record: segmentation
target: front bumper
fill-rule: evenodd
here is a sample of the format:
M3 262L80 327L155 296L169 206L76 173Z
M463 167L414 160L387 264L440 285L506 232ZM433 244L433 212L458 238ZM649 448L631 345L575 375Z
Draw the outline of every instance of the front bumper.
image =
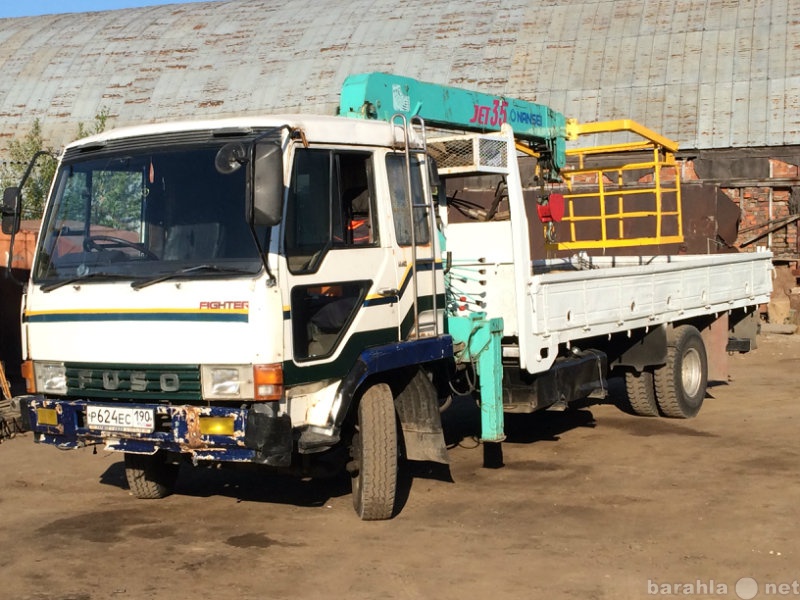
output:
M279 415L272 403L255 404L253 409L237 407L116 403L121 407L154 411L155 419L154 430L146 433L117 430L113 426L96 429L87 426L87 409L91 406L115 406L114 402L102 402L82 400L49 399L42 396L24 396L19 399L24 421L34 433L36 442L50 444L65 449L91 444L104 443L109 450L143 454L152 454L159 450L190 455L193 461L252 462L278 467L289 467L294 443L291 422L288 415ZM205 432L204 423L212 419L225 419L228 431L223 434Z

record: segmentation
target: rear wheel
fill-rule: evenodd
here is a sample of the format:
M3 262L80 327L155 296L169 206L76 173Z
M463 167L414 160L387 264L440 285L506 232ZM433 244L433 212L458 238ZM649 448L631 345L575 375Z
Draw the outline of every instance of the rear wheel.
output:
M653 372L649 370L645 370L638 372L630 370L625 373L625 382L628 400L631 409L636 415L643 416L659 416L659 410L655 392Z
M125 473L131 493L138 499L160 499L173 493L178 474L179 465L167 462L167 455L160 451L152 455L125 453Z
M701 408L705 395L707 383L707 357L705 347L699 331L694 326L684 325L675 329L672 340L667 349L667 363L655 370L655 390L659 409L666 417L681 418L690 418L695 416Z
M397 482L398 460L398 437L394 404L391 390L387 384L376 384L365 392L359 404L357 430L353 437L351 452L353 460L351 467L353 502L355 511L362 520L381 520L391 518L394 511Z

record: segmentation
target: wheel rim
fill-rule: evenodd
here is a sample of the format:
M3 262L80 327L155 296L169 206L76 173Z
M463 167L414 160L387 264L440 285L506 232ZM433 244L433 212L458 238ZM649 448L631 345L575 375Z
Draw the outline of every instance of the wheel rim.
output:
M681 376L683 390L688 397L694 397L700 390L702 379L702 361L699 353L695 348L690 348L683 354Z

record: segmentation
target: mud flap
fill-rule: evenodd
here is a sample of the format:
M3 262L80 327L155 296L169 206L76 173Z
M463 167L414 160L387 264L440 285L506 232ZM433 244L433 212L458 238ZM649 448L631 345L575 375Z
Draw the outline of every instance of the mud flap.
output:
M445 464L449 463L439 411L437 393L435 387L422 370L417 370L401 389L393 389L396 409L402 430L405 447L406 459L418 461L430 461Z
M278 415L270 404L255 404L252 409L248 411L245 434L245 446L259 453L258 459L265 464L276 467L290 467L293 443L291 420L288 414Z

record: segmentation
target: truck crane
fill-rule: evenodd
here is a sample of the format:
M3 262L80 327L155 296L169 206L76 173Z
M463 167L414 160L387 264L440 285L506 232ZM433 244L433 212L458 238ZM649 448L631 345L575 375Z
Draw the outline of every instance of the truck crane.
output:
M504 439L503 414L559 407L606 390L609 375L624 375L634 413L686 418L701 408L708 377L708 354L753 347L756 307L770 298L771 254L613 256L564 252L647 244L647 239L626 237L625 219L655 219L653 239L679 239L679 194L672 142L630 122L579 125L542 105L379 73L352 76L344 82L338 116L280 115L152 124L107 131L69 144L60 155L22 308L23 370L29 392L18 400L35 441L66 449L95 444L123 454L129 488L138 498L159 498L173 492L180 465L248 463L306 474L328 464L345 468L351 475L355 511L362 520L388 519L396 514L399 459L448 462L439 409L468 395L481 404L481 440L496 445ZM649 153L654 185L629 193L611 177L630 163L596 167L583 161L594 149L567 150L567 143L586 133L629 130L643 140L603 151ZM3 231L18 228L21 200L18 187L4 193ZM523 184L522 159L534 161L537 190ZM600 189L587 193L581 181L593 175ZM545 237L540 253L533 245L534 234Z

